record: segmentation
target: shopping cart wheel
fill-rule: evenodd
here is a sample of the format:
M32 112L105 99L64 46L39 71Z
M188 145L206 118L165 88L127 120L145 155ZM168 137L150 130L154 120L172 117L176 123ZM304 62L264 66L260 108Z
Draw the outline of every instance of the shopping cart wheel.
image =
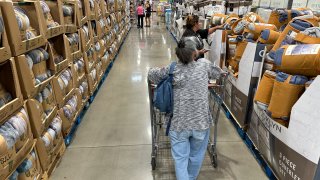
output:
M216 168L217 168L217 154L214 153L212 156L211 162L213 167Z
M151 164L152 166L152 170L155 170L156 168L156 158L154 157L152 157Z

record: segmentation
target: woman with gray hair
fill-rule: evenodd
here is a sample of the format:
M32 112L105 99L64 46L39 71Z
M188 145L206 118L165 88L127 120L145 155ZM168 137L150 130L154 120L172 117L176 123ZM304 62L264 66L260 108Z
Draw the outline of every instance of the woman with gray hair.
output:
M178 47L175 49L178 60L173 72L173 94L174 98L173 107L173 116L171 121L171 125L169 133L171 144L172 155L175 163L176 176L178 180L195 180L199 173L204 157L208 143L210 131L211 115L210 116L208 93L208 83L210 79L218 79L223 72L220 68L212 64L211 62L204 59L195 60L198 56L198 51L194 42L194 37L185 37L178 43ZM151 68L148 73L149 80L156 84L168 76L170 65L162 68Z

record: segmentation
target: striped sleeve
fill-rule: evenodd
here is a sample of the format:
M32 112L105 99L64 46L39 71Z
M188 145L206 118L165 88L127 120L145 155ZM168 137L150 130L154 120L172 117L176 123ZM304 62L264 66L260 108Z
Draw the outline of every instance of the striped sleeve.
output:
M156 84L160 83L160 81L168 76L169 72L169 66L165 66L167 67L163 67L161 68L157 67L149 69L148 75L148 79L152 82Z

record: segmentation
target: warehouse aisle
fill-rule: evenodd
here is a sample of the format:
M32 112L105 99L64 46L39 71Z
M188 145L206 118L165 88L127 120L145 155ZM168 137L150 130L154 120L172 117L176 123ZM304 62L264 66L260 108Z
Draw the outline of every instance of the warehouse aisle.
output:
M155 25L151 28L140 30L133 27L130 32L114 65L110 73L90 108L87 112L77 132L73 142L67 150L63 158L61 163L55 171L52 178L57 180L66 179L83 180L87 179L98 180L150 180L175 179L174 176L173 164L171 160L169 151L163 152L161 166L157 171L152 172L150 163L151 145L151 135L146 75L149 67L167 65L171 60L175 59L174 50L176 44L165 28ZM248 150L229 121L222 115L219 131L218 154L219 166L216 170L211 167L208 157L206 158L199 180L220 179L244 179L248 180L263 179L267 179L260 167Z

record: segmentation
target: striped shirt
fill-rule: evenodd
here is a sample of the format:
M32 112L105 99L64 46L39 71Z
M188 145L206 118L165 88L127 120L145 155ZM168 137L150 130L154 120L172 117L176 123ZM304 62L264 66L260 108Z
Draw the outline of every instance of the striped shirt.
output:
M211 114L209 108L208 89L208 85L209 79L216 79L220 77L221 69L213 64L207 60L203 59L199 59L198 61L194 61L186 65L178 62L173 72L173 82L174 104L173 115L170 130L176 131L189 130L204 130L208 129L212 120ZM168 76L170 64L169 66L161 68L150 68L148 75L149 80L156 84L157 84L163 79Z

